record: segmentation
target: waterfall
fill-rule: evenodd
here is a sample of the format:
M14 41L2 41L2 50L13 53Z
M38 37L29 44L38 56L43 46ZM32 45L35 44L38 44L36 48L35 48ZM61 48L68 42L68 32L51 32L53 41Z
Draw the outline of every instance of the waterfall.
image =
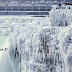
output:
M71 48L72 44L72 13L71 15L72 10L67 8L62 9L61 7L61 9L53 8L49 13L50 24L49 22L44 24L40 21L40 24L39 22L35 23L28 24L30 23L23 25L25 24L14 24L16 25L12 24L11 26L10 39L10 49L9 53L11 53L11 57L13 54L15 57L16 62L18 63L17 65L17 69L20 69L15 71L18 72L47 72L71 72L72 70L72 52ZM15 62L14 59L13 61ZM46 24L48 25L45 25Z

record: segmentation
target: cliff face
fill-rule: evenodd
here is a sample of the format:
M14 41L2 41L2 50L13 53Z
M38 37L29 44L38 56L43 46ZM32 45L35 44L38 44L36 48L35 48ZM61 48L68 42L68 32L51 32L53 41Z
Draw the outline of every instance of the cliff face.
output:
M10 30L10 48L9 52L11 57L11 59L14 64L13 66L14 66L16 70L15 72L71 72L72 70L72 58L71 60L72 54L72 48L71 50L72 42L72 9L68 9L68 5L65 9L57 9L58 7L52 9L49 14L49 18L46 18L46 21L40 21L42 20L38 21L36 19L36 22L32 21L30 23L22 24L12 24Z

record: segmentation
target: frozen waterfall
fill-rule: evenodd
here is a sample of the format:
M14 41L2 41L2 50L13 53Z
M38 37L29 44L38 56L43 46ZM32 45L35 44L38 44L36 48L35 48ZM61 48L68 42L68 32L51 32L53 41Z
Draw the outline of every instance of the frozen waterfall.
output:
M72 72L72 9L71 5L70 7L68 6L60 8L56 6L56 7L53 8L49 13L49 18L50 22L46 22L48 23L42 21L38 22L33 22L24 24L22 23L23 24L18 23L14 24L14 22L11 26L10 31L10 41L9 39L10 45L10 49L9 51L11 59L13 64L13 68L15 69L15 72Z

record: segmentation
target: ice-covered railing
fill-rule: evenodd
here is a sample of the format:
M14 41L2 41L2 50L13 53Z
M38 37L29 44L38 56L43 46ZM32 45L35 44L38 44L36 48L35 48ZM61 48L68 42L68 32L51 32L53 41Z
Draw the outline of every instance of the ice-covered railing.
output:
M72 70L72 48L71 50L72 46L72 20L71 16L72 18L71 12L72 10L68 8L70 7L68 6L64 9L58 9L54 8L50 11L50 15L49 16L50 20L46 21L37 21L37 20L33 22L32 20L30 23L19 24L18 22L17 24L13 23L10 28L10 49L9 51L13 65L14 72L71 72Z

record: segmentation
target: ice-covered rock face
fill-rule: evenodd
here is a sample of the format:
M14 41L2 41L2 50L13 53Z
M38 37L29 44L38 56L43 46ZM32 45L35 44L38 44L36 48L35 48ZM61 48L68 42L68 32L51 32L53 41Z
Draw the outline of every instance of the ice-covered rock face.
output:
M14 65L13 65L16 69L16 71L14 72L71 72L72 70L72 24L71 26L72 19L71 15L70 15L72 10L67 7L65 8L59 9L53 8L50 12L50 13L48 20L50 21L37 21L37 23L35 19L34 23L32 20L30 23L29 25L29 23L23 24L17 24L19 23L15 24L14 23L11 25L10 32L10 51L9 51L12 61L13 63L14 61ZM69 12L70 14L68 14Z

